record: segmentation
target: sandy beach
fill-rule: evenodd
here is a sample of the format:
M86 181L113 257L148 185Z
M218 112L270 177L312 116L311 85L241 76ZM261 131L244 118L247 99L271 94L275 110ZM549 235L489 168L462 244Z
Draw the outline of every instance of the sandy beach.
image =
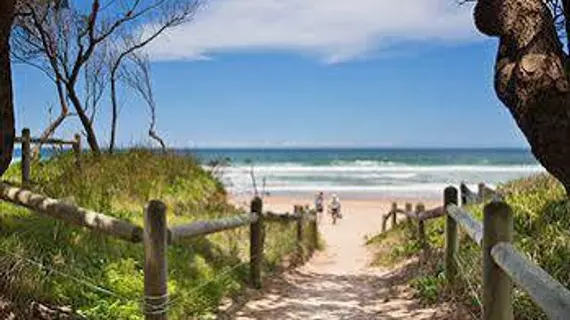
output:
M243 320L266 319L298 320L305 319L363 319L454 319L440 308L423 307L414 298L411 290L405 281L395 280L401 277L402 271L398 269L387 269L371 266L375 254L365 244L367 239L381 232L382 217L389 211L392 201L396 201L403 207L406 201L416 203L421 201L429 208L440 205L436 200L415 201L380 198L357 198L341 199L342 205L343 219L334 226L328 217L320 220L319 231L325 245L324 250L317 252L306 264L277 277L267 279L263 290L246 304L242 309L230 318ZM277 212L290 212L295 204L312 206L312 195L301 196L269 196L264 198L264 209ZM246 205L249 199L241 197L234 197L235 202Z
M407 202L414 205L418 203L423 203L428 208L436 207L441 205L441 201L431 198L419 198L415 199L409 198L391 198L383 196L368 196L348 197L344 198L340 195L343 216L348 217L353 213L358 212L360 217L383 215L389 212L392 203L396 202L398 206L403 208ZM271 211L279 213L283 212L291 212L294 205L309 205L312 209L314 206L314 195L310 194L302 195L284 195L266 196L263 198L264 202L264 210ZM238 206L245 208L249 206L250 197L242 196L230 196L231 202ZM330 203L330 195L325 195L325 204ZM325 212L327 212L326 205Z

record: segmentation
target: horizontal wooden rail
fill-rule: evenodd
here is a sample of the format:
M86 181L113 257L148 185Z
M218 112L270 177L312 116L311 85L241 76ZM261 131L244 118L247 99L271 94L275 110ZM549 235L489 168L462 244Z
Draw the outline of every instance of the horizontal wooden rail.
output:
M383 216L382 225L382 232L386 231L386 225L389 218L392 217L392 221L393 227L395 226L397 221L396 216L397 214L401 214L405 216L410 220L416 220L420 223L426 220L444 216L445 214L445 208L442 206L426 210L425 211L424 205L420 203L416 205L416 210L412 210L412 204L408 203L405 210L398 208L397 203L393 203L389 213ZM424 231L420 230L420 238L423 232ZM423 227L420 225L420 229Z
M299 212L289 213L290 212L283 213L279 213L268 211L263 213L264 220L265 219L269 221L294 221L303 219L309 221L313 221L317 219L316 214L314 213Z
M445 207L441 206L432 209L417 213L417 219L421 221L437 218L445 215Z
M86 209L79 207L75 205L34 193L24 189L10 186L4 183L0 183L0 198L11 203L28 208L38 213L69 223L85 227L112 236L133 242L142 242L143 228L124 220L119 219Z
M170 227L170 242L174 243L175 242L184 239L200 236L249 225L257 221L259 217L256 213L247 213L213 220L199 221Z
M483 237L483 228L481 223L473 218L469 213L465 211L461 208L456 205L452 204L447 207L448 213L466 232L474 242L481 246Z
M478 201L483 201L490 197L494 200L486 204L483 210L483 223L476 220L467 212L456 204L457 189L453 187L446 188L445 193L447 217L446 224L446 276L449 280L451 285L455 284L457 267L455 258L458 244L457 231L460 225L481 248L483 255L483 276L482 282L483 296L482 301L483 311L482 320L513 320L513 282L523 290L528 293L531 298L545 313L551 319L569 319L570 311L570 291L537 265L515 249L512 244L513 236L513 215L512 210L508 204L501 200L501 194L490 189L486 190L484 185L480 184ZM461 184L463 204L470 204L465 200L465 196L470 194L468 188Z
M66 145L73 145L77 143L76 141L59 139L51 138L46 139L42 141L42 139L38 138L30 138L30 143L41 143L45 144ZM14 143L22 143L23 140L22 137L15 137Z
M513 279L516 284L527 293L536 304L540 306L547 316L551 319L568 319L570 316L570 291L552 277L545 271L520 253L509 243L501 242L494 246L491 251L491 255L499 267Z
M279 213L268 211L263 213L264 218L268 220L275 221L289 221L298 220L302 218L303 217L303 213L299 212L292 213L288 212L283 213Z
M462 205L476 204L481 203L487 200L500 200L504 197L501 193L496 190L494 190L483 183L478 183L478 191L476 192L471 191L464 183L460 183L461 201Z

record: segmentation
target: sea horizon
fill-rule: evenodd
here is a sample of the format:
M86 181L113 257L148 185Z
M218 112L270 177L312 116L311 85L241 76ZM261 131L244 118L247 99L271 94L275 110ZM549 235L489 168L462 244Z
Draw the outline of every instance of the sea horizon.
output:
M259 190L265 179L265 191L275 195L304 195L318 192L333 193L352 198L440 198L442 189L449 185L457 185L463 182L474 189L480 181L492 187L510 180L521 178L545 171L528 149L520 148L378 148L347 148L341 147L329 148L237 148L204 148L180 149L176 151L183 154L192 154L198 158L206 169L210 168L209 163L220 163L220 160L228 160L225 168L218 170L219 177L230 193L235 195L250 194L254 191L251 176L252 168L257 178L257 185Z

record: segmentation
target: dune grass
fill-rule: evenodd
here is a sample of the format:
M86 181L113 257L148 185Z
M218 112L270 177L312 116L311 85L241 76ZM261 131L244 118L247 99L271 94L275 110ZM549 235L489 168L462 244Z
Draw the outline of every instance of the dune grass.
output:
M513 181L498 187L506 196L505 200L513 208L515 234L514 245L564 285L570 289L570 203L561 184L549 175L538 175L532 177ZM427 237L432 249L431 256L426 258L437 263L426 264L430 270L422 270L421 274L412 283L418 297L430 304L450 297L462 303L476 316L481 309L476 296L481 297L481 249L468 239L467 235L461 232L458 257L461 262L459 285L452 290L445 279L442 256L445 243L445 219L434 219L426 224ZM526 320L547 319L543 312L530 299L522 290L515 288L514 302L515 318ZM403 229L397 228L398 236L390 236L399 240L391 245L391 251L387 254L395 256L402 252L419 255L421 249L413 235L404 225ZM467 208L481 222L483 204Z
M91 319L142 319L141 304L143 289L143 244L134 244L112 238L35 214L4 202L0 202L0 291L5 292L18 311L25 315L32 300L50 306L66 306L76 314ZM169 225L236 214L237 209L228 204L226 193L218 180L200 167L195 158L172 155L164 155L143 150L133 150L112 155L103 155L99 160L87 154L83 155L81 171L75 168L73 154L61 154L49 160L34 163L32 169L32 190L141 225L143 208L149 199L160 199L167 204ZM212 318L222 298L240 295L246 286L249 269L248 263L249 229L242 228L187 241L168 248L169 288L172 303L168 306L170 319ZM284 257L295 250L295 229L293 224L272 223L266 225L264 272L275 270ZM19 165L15 164L4 176L5 180L18 183L19 178Z

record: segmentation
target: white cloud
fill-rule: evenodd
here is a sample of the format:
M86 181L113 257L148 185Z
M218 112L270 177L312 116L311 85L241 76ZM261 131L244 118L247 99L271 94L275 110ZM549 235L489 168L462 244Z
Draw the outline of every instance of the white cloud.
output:
M453 0L211 0L200 11L192 22L181 26L156 40L149 49L154 59L159 60L182 59L207 59L218 53L245 51L286 51L313 55L326 62L331 63L348 60L376 52L397 43L413 41L435 41L450 42L473 40L475 36L470 7L460 6Z

